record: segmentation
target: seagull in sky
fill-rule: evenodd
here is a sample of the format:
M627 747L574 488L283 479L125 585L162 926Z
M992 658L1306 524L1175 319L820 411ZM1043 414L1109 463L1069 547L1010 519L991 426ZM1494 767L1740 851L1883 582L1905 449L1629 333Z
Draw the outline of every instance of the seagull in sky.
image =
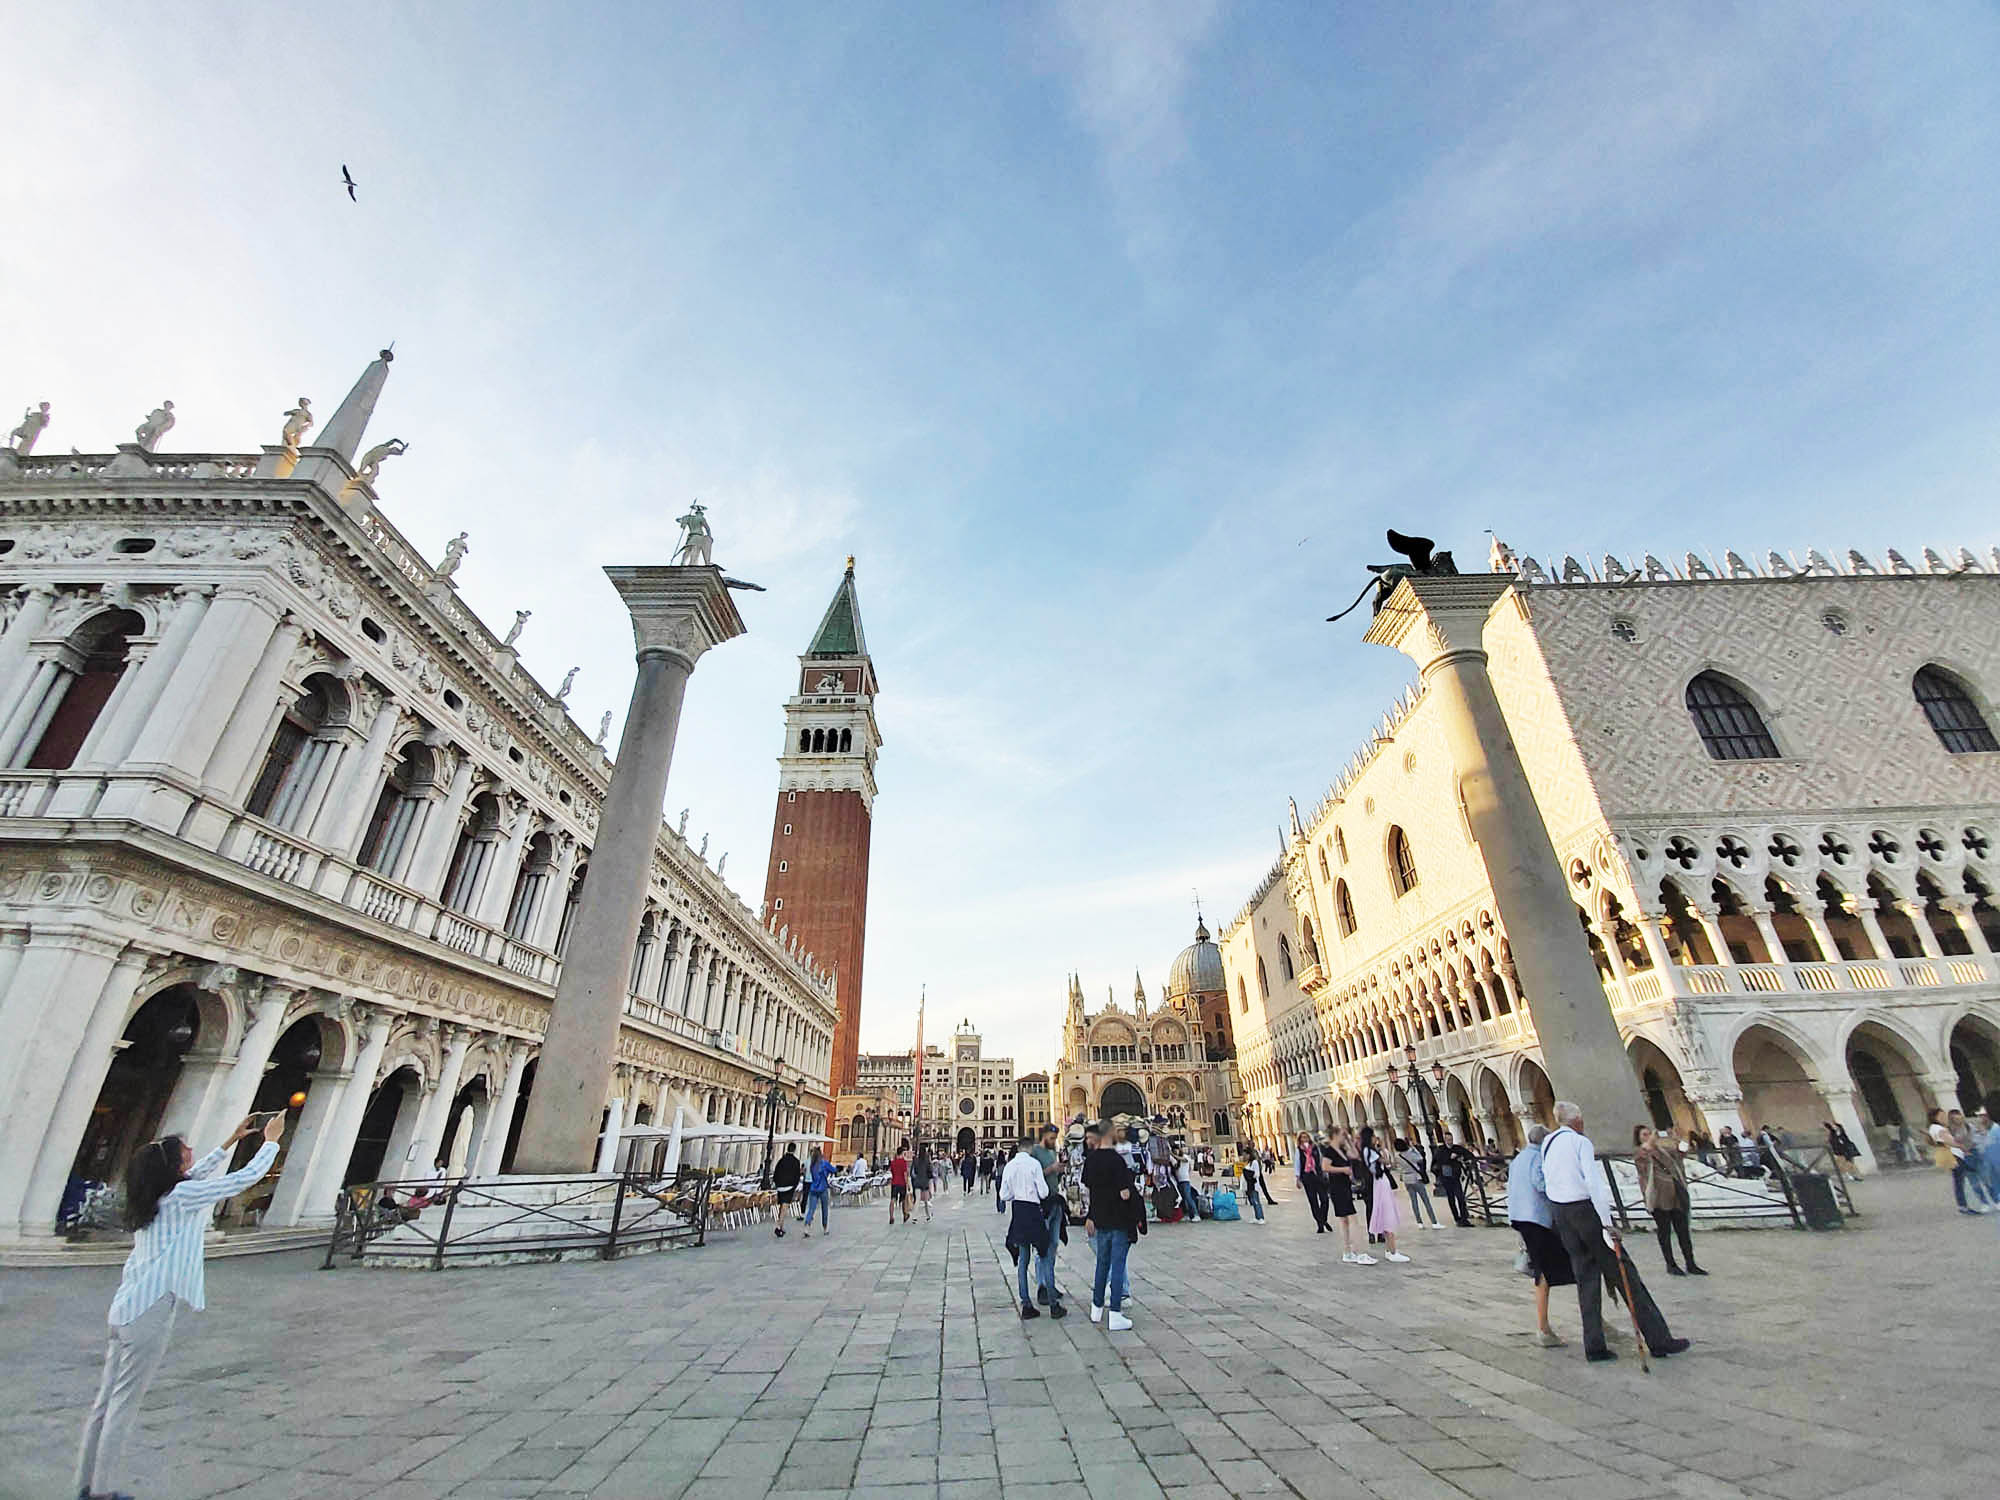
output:
M356 193L356 184L350 173L346 164L342 164L342 179L351 201L359 202Z

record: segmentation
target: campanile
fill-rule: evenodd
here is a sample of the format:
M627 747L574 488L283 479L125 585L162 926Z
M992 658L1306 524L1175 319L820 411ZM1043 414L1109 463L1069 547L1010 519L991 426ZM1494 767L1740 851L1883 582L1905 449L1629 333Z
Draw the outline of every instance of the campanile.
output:
M854 560L850 557L842 580L801 661L796 693L787 701L779 785L765 889L766 918L774 930L784 929L836 976L839 1011L829 1093L833 1097L854 1084L863 993L862 976L876 759L882 741L873 710L878 681L865 642L855 589Z

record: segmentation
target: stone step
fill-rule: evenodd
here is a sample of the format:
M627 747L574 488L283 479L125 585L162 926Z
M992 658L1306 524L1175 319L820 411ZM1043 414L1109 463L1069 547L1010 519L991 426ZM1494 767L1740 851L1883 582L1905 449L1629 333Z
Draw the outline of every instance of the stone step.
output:
M0 1247L0 1268L15 1269L122 1265L132 1248L130 1235L113 1239L73 1242L61 1241ZM272 1253L325 1244L331 1232L330 1227L299 1227L210 1233L205 1240L204 1259L213 1259Z

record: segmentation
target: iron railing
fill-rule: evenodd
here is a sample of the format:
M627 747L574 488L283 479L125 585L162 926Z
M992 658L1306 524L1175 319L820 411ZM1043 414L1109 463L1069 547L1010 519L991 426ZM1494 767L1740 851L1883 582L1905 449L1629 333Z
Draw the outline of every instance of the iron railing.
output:
M357 1264L391 1231L409 1231L375 1253L401 1262L420 1261L439 1271L450 1261L500 1256L525 1259L551 1258L593 1251L602 1259L673 1244L705 1245L711 1178L697 1169L681 1169L670 1182L638 1171L593 1177L433 1179L351 1185L341 1191L323 1269L334 1269L342 1256Z

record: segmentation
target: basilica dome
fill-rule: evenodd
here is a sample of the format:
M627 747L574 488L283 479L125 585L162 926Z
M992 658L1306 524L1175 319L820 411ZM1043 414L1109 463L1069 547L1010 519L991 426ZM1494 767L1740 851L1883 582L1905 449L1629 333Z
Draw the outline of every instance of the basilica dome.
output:
M1167 982L1167 995L1170 1000L1179 997L1223 992L1226 987L1222 957L1219 949L1212 941L1204 923L1198 919L1194 943L1182 951L1173 962Z

